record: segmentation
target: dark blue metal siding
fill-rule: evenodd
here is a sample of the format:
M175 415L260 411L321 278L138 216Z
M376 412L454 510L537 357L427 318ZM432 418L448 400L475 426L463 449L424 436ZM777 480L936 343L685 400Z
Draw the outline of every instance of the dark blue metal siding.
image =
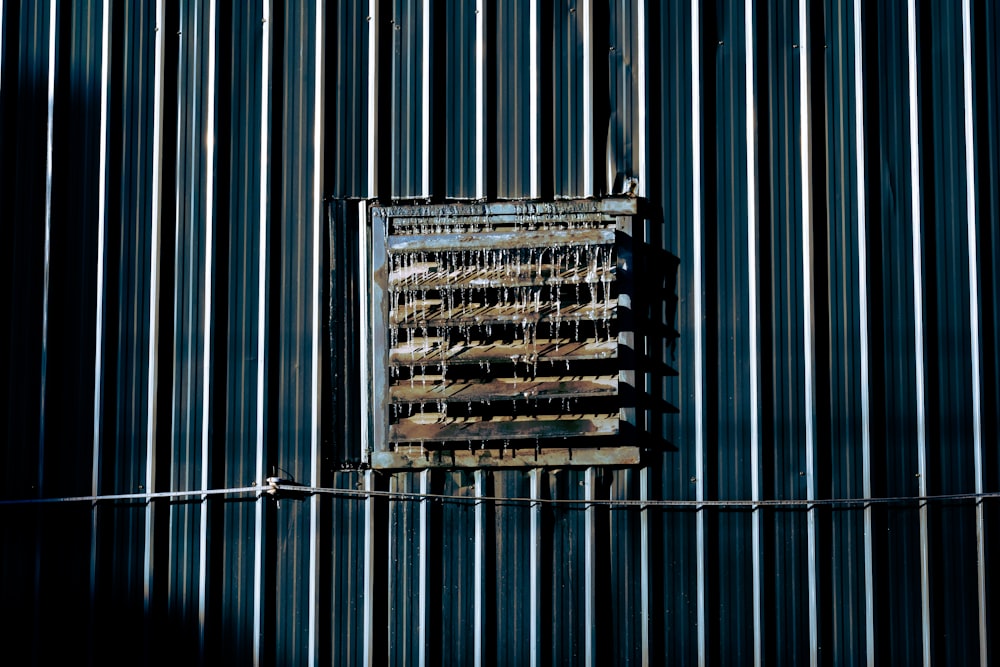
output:
M326 254L319 249L321 217L314 184L323 159L316 142L317 98L325 93L317 84L317 42L323 34L317 3L289 3L276 8L272 17L276 21L273 72L282 89L282 96L273 96L274 160L282 168L272 176L271 202L278 256L271 308L276 308L272 344L276 344L273 437L269 434L268 462L282 476L303 484L317 484L320 462L314 459L313 440L318 437L317 416L319 397L314 390L314 368L319 366L323 341L316 326L320 317L316 292L323 277L319 263ZM275 661L282 664L303 664L316 639L315 599L318 571L316 535L313 525L318 519L318 498L273 506L275 539Z
M970 316L968 218L966 206L966 186L963 94L961 5L929 4L920 7L918 49L923 91L920 122L924 157L921 161L923 238L925 242L925 284L924 321L927 332L924 355L927 365L927 389L928 493L945 494L975 487L973 415L963 407L972 405L973 378ZM972 663L978 656L978 609L976 569L962 566L976 548L976 517L973 503L930 508L929 515L930 568L939 574L931 583L931 652L936 659ZM946 646L955 640L965 648Z
M703 238L701 223L693 219L696 196L703 204L715 198L712 174L703 167L699 175L706 188L697 194L693 189L693 160L694 132L692 112L692 7L686 3L649 3L648 107L661 112L648 114L649 132L649 164L649 192L659 192L662 210L655 210L642 230L650 247L652 266L662 267L662 294L650 302L648 313L653 324L663 324L661 330L651 326L645 335L653 369L646 374L647 393L663 400L650 410L646 420L652 433L662 432L662 440L651 448L649 472L650 497L696 500L698 480L696 433L697 416L695 339L704 330L695 313L696 299L701 298L695 278L695 237ZM690 664L698 660L698 583L697 512L644 509L650 527L650 599L663 601L650 605L650 655L662 655L667 664ZM696 41L704 71L714 66L716 31L706 26ZM714 109L711 116L702 113L700 144L705 157L716 132ZM704 84L698 87L705 102L714 99ZM686 642L674 642L668 638L679 636L693 638Z
M443 21L444 34L448 35L442 47L440 39L432 42L438 58L443 58L443 64L435 63L436 72L443 68L443 76L435 76L435 80L443 84L443 89L436 89L431 101L433 117L445 123L438 131L442 137L447 156L437 164L444 164L444 185L435 189L451 199L477 198L477 176L480 170L477 137L478 129L477 116L481 111L485 120L486 108L480 109L477 97L477 66L480 46L477 39L477 21L480 15L475 2L465 2L446 12Z
M807 498L807 449L812 445L806 425L806 413L814 408L806 404L805 384L807 375L815 372L806 359L803 293L807 288L804 261L803 228L804 205L800 144L802 117L800 69L804 66L805 35L799 33L799 6L788 3L758 4L755 19L755 64L758 155L758 237L756 243L759 283L758 309L761 469L761 496L786 500ZM808 587L807 514L800 511L764 510L761 517L763 528L761 557L764 561L761 604L765 610L763 660L776 664L795 664L809 661L809 638Z
M551 82L542 84L543 109L542 114L542 153L551 155L551 171L542 175L544 192L552 191L556 196L571 197L588 195L585 189L584 159L585 143L583 116L586 104L592 104L591 100L584 101L584 77L590 75L584 72L584 32L588 27L584 13L580 10L585 0L560 0L542 8L542 51L544 60L551 73Z
M750 377L748 359L758 353L750 349L750 308L747 291L749 267L746 106L749 102L746 86L745 6L726 4L703 16L705 37L717 46L702 63L702 83L704 160L705 308L705 379L706 499L750 498L753 461L749 445L751 433ZM746 511L709 510L706 519L706 619L707 649L711 662L719 664L746 663L753 658L753 555L751 515Z
M914 496L1000 491L1000 325L998 295L1000 252L1000 17L993 2L972 0L968 35L959 3L916 1L912 27L907 3L826 0L822 3L496 0L448 4L403 0L108 3L108 59L104 61L104 2L4 2L0 19L0 213L2 409L4 603L25 613L0 633L16 662L43 662L70 642L95 663L126 664L169 660L274 664L610 664L921 664L995 664L1000 656L995 498L915 502ZM378 474L360 468L362 347L361 202L575 197L623 190L631 177L642 200L635 227L637 396L643 465L628 469L497 470ZM192 489L245 487L271 475L337 490L320 496L137 499L50 506L10 505L14 499ZM905 500L830 506L752 506L753 502L867 497ZM354 496L364 489L441 495L433 499ZM53 72L52 159L46 153ZM971 125L966 118L966 79L972 84Z
M853 1L827 1L822 20L826 57L811 64L813 74L820 66L826 83L821 99L814 98L814 170L816 187L826 191L825 201L814 198L816 293L828 295L829 308L817 311L816 377L819 388L816 405L819 497L862 497L865 493L865 468L863 463L866 378L863 373L859 334L865 325L862 319L862 290L868 290L867 280L860 275L865 230L860 227L859 202L866 195L858 189L857 171L863 147L858 145L856 130L862 110L855 89L856 49L862 46L853 29L855 18ZM865 509L821 512L828 526L819 536L820 554L832 554L819 563L824 595L833 602L821 616L821 641L832 664L866 665ZM814 44L821 35L811 34Z
M532 20L539 24L541 17L537 2L532 16L533 4L527 0L499 0L495 3L496 15L490 30L496 34L490 61L495 62L496 92L490 106L496 109L495 124L495 164L496 196L502 199L528 198L532 196L531 169L532 160L541 160L541 155L532 154L531 127L540 120L532 117L531 94L540 92L531 72L532 53L531 30ZM537 58L540 54L540 45L535 45Z
M980 353L983 382L983 443L994 443L1000 441L1000 306L1000 225L995 224L1000 214L1000 180L994 176L1000 172L1000 130L994 120L1000 112L1000 12L994 3L976 3L973 14L974 36L974 65L976 124L976 135L980 148L977 155L976 172L979 246L978 263L982 280L979 301L983 344ZM987 631L993 636L1000 632L1000 577L991 569L986 572L987 614ZM1000 490L1000 447L984 447L984 483L987 490ZM986 552L993 555L1000 547L1000 542L992 531L983 536ZM986 525L995 525L1000 518L1000 511L994 506L985 505L984 512Z
M877 7L877 16L868 16L867 28L877 54L867 52L867 62L877 63L877 79L871 80L867 98L879 110L878 133L869 132L867 147L873 153L866 185L881 198L872 221L871 280L881 287L873 293L871 326L873 363L871 372L873 467L876 471L872 492L883 497L919 495L915 379L913 258L911 224L910 133L908 103L910 96L907 63L907 7L890 3ZM889 511L877 510L875 524L876 636L886 638L875 645L880 660L921 661L921 598L920 559L913 556L920 554L919 509L912 507Z
M441 144L440 138L432 133L434 124L429 116L436 108L432 94L436 89L434 83L438 80L429 78L425 85L424 68L431 68L434 55L433 27L435 7L426 5L426 1L414 2L394 0L391 14L391 146L392 182L391 192L393 198L428 198L432 194L429 190L430 178L423 156L428 153L428 166L435 158ZM425 130L428 140L425 144Z
M367 179L369 164L367 139L376 119L368 117L369 90L368 90L370 30L375 19L369 12L369 0L351 0L347 2L337 2L328 8L330 15L327 20L327 63L331 92L325 121L328 137L324 147L327 179L326 192L336 197L356 197L369 195Z
M268 334L256 325L268 302L260 303L260 281L267 277L260 272L261 226L259 217L262 182L261 147L261 126L268 123L261 106L263 29L263 5L259 2L233 3L229 12L219 11L218 90L231 90L231 95L219 95L217 143L218 187L216 198L228 215L218 214L218 225L229 233L218 236L219 263L228 268L225 291L218 283L215 300L223 316L215 319L215 332L224 332L224 359L216 356L215 363L225 367L225 378L217 381L214 389L224 398L224 410L216 413L216 433L224 435L224 442L214 446L212 460L212 482L239 488L257 477L257 422L268 414L259 414L258 395L261 381L258 365L259 338ZM216 574L212 588L218 591L208 618L206 632L210 655L228 655L234 663L251 663L254 634L254 586L256 522L256 503L239 498L221 502L211 517L213 538L210 544L214 573L224 573L224 579ZM266 219L263 240L266 245L269 235Z

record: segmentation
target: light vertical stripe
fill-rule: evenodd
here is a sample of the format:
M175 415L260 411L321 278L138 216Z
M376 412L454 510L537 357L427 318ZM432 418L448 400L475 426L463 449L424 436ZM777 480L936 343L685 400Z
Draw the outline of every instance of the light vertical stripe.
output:
M485 97L486 75L486 42L485 29L486 17L485 0L476 0L476 115L475 119L476 127L476 182L475 199L482 199L486 197L486 123L486 101Z
M375 497L368 494L365 498L364 548L363 577L363 629L362 664L366 667L372 667L376 664L374 654L374 599L375 559L374 527L375 521ZM374 472L368 468L364 473L364 490L369 493L374 491Z
M159 287L162 184L161 164L162 160L163 89L164 83L163 63L164 53L163 35L165 30L163 0L157 0L155 9L154 72L153 144L152 167L151 246L150 260L149 323L147 405L147 426L145 484L145 492L154 493L155 467L156 399L157 369ZM151 500L146 502L144 546L143 601L146 615L151 611L153 550L153 504Z
M56 18L58 11L58 0L50 0L48 11L49 24L47 102L45 187L45 215L42 314L39 428L37 480L37 492L40 498L44 495L44 480L46 404L48 344L48 323L50 279L53 167L54 108L56 69Z
M377 143L378 83L377 71L378 57L378 32L377 28L379 19L378 0L368 0L368 51L367 74L368 85L367 116L367 197L371 198L377 195L376 177L377 171Z
M694 369L695 437L695 487L696 501L705 501L705 454L704 381L704 297L703 274L702 152L700 47L700 0L691 0L692 116L692 212L693 246ZM703 667L707 664L707 650L705 512L703 507L699 506L696 516L696 573L698 666Z
M872 498L871 469L871 423L869 385L870 372L869 366L868 315L867 292L868 279L867 270L867 227L865 201L865 162L863 74L863 39L861 19L861 0L854 0L854 70L856 162L858 213L857 227L858 253L859 342L861 381L863 492L865 499ZM874 631L874 605L872 507L866 504L864 511L864 555L866 659L868 667L875 667Z
M4 0L0 0L0 91L3 91L3 64L4 42L4 27L5 23L4 4Z
M808 24L809 8L807 0L799 0L798 9L799 55L800 135L801 163L803 308L804 398L807 500L816 500L815 360L814 353L813 260L812 220L813 216L810 84L809 72L811 49ZM817 667L819 661L817 542L817 509L811 505L807 512L807 534L808 622L810 646L810 666Z
M267 270L268 204L269 163L270 85L271 0L263 0L262 33L261 101L260 138L260 182L258 258L257 381L256 412L256 450L255 475L257 483L263 487L266 475L265 466L265 420L267 332ZM264 553L264 497L259 495L255 508L255 537L253 611L253 665L257 667L263 662L264 600L263 581Z
M484 472L481 468L474 471L474 491L477 499L475 504L474 585L474 666L481 667L484 663L484 605L486 604L483 587L483 581L485 566L485 524L484 507L482 499L485 495L484 482Z
M761 466L759 398L758 288L757 208L756 129L756 102L754 36L754 0L745 0L744 11L745 28L746 88L746 117L748 220L747 246L748 258L749 329L750 346L749 355L751 430L751 493L753 502L761 500ZM755 506L752 513L752 543L754 664L758 666L763 663L763 615L761 546L762 532L762 519L760 506Z
M585 577L584 616L585 649L584 664L588 667L594 667L597 663L596 590L596 521L594 501L596 496L596 472L594 467L588 467L584 474L584 488L586 504L585 515L584 542Z
M206 158L207 165L205 218L206 236L204 275L205 286L204 307L202 402L201 465L201 488L206 491L209 487L209 453L210 449L209 432L211 384L211 350L213 274L212 270L214 249L213 238L215 220L214 208L215 143L216 113L215 100L218 93L216 89L216 24L217 8L215 0L209 2L208 64ZM200 656L204 657L205 645L205 627L207 596L208 544L208 509L207 496L202 496L200 510L198 608L198 631Z
M915 373L919 491L920 496L927 496L925 379L924 360L922 294L921 206L919 156L918 96L917 83L916 8L914 0L907 0L908 78L909 84L909 128L911 148L910 163L911 191L911 221L914 315ZM920 562L923 664L927 667L931 664L930 636L930 611L928 510L925 503L920 508Z
M426 497L430 492L430 469L424 469L419 473L421 498L419 506L418 565L419 569L418 576L418 663L419 667L424 667L427 663L428 629L429 620L428 581L429 576L428 551L430 546L429 523L429 506L430 500ZM481 600L477 596L477 603Z
M530 519L529 565L530 569L530 608L529 612L530 620L529 634L530 642L530 667L539 667L543 664L541 640L541 575L540 570L541 548L541 505L539 501L541 494L541 479L542 469L535 468L530 471L530 496L532 500Z
M322 307L320 299L322 274L323 205L322 186L323 167L324 53L325 16L323 0L315 0L315 26L307 27L315 33L312 147L312 217L311 300L310 421L310 482L313 487L321 486L321 391ZM318 647L320 639L319 617L320 519L320 495L312 495L309 500L309 571L308 594L309 602L308 631L309 641L307 661L310 666L318 665Z
M107 218L108 174L107 154L108 148L109 78L110 20L110 0L104 0L102 10L101 98L100 127L97 260L94 395L94 416L91 482L92 495L99 496L100 486L101 422L103 390L103 351L105 294L105 251ZM98 538L98 513L95 506L91 512L91 552L90 575L91 629L95 621L96 611L94 607L97 596Z
M583 149L582 159L583 167L583 196L588 197L595 196L594 185L594 129L593 108L594 104L593 81L593 11L592 0L581 0L582 28L582 102L583 106L582 113Z
M430 136L431 119L430 82L431 56L430 52L431 30L431 0L422 0L422 29L423 33L422 46L422 84L421 88L422 100L422 139L421 144L422 166L422 184L421 197L431 197L431 174L430 157L431 153Z
M534 200L541 196L540 153L540 127L539 94L541 83L540 74L539 11L539 0L529 0L529 70L530 74L529 99L530 196Z
M649 478L649 465L644 465L639 473L639 494L641 503L640 516L640 618L641 664L647 667L650 663L650 617L651 611L650 600L651 595L650 554L649 519L650 508L644 503L650 499Z
M638 0L637 15L637 52L635 56L637 76L637 100L638 126L636 130L636 149L638 153L638 182L637 195L643 198L648 196L648 185L647 144L648 140L647 89L648 66L647 61L647 0Z
M984 483L982 441L982 419L980 327L978 307L979 297L977 245L977 229L975 153L972 58L972 36L970 0L962 0L964 114L966 165L966 189L970 318L970 336L972 379L972 400L975 480L975 490L978 495L984 493ZM985 536L985 522L983 502L979 499L976 504L977 548L977 579L980 665L988 665L988 641Z
M357 408L360 413L361 439L361 460L366 463L370 463L374 440L371 404L373 369L374 360L369 349L369 341L373 338L374 328L370 289L359 289L359 308L363 321L362 325L364 334L359 337L360 371L360 400ZM358 250L359 268L359 275L367 278L371 273L369 267L371 247L369 236L370 232L368 206L367 201L360 201L359 206L359 246Z

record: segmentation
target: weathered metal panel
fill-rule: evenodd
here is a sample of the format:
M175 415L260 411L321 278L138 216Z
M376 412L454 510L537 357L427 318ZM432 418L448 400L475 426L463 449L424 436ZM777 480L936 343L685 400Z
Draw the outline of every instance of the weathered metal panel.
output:
M978 260L980 329L982 343L980 358L982 396L983 444L1000 442L1000 225L995 224L1000 217L1000 130L995 120L1000 112L1000 9L994 3L976 2L972 11L973 41L973 68L975 119L975 135L978 147L975 172L978 210ZM994 568L986 568L984 591L986 595L986 630L989 637L996 637L1000 629L1000 578ZM983 481L986 492L1000 490L1000 447L986 446L983 450ZM1000 551L1000 537L994 529L981 536L989 565ZM996 525L1000 518L1000 510L995 503L982 505L985 525ZM992 642L989 647L992 659L996 660L997 647Z
M826 198L814 198L816 293L829 293L828 307L816 307L816 370L818 387L816 410L819 459L817 484L820 497L862 497L870 492L870 468L864 462L871 445L868 424L870 405L868 386L867 233L864 198L870 196L857 172L865 167L864 143L859 144L858 128L863 128L863 110L856 79L862 35L855 32L861 17L855 14L857 3L837 0L826 3L822 23L826 47L825 58L814 57L811 67L815 75L820 67L825 86L812 92L823 96L812 104L815 122L813 151L817 192L826 192ZM867 665L868 634L872 621L867 603L871 576L866 570L866 559L870 554L870 536L866 536L865 521L872 511L868 509L823 512L819 552L834 554L831 559L821 562L821 592L834 602L820 620L822 642L833 664ZM816 44L819 37L814 30L811 43Z
M438 154L441 138L434 130L444 129L433 122L433 114L438 112L436 90L443 84L431 75L434 64L436 38L434 34L436 15L442 9L426 0L394 0L391 13L391 67L384 67L392 76L391 103L391 198L396 199L430 198L434 194L433 187L441 187L436 179L432 187L432 164L438 164L442 161Z
M649 354L643 387L652 401L644 419L650 439L647 476L648 496L694 501L706 481L698 466L701 455L697 433L702 420L703 384L696 381L699 366L704 365L703 310L698 310L705 298L704 282L697 276L708 236L703 233L703 220L694 216L711 191L695 192L696 167L698 183L712 184L716 180L694 162L696 149L704 153L703 139L715 137L715 108L702 107L700 99L710 81L694 81L692 47L697 48L703 68L712 67L717 41L713 32L694 32L692 10L702 3L647 3L648 65L646 71L648 146L646 181L645 194L657 193L658 202L650 201L649 221L642 226L647 254L636 253L642 264L636 274L656 277L656 292L645 291L643 311L650 325L637 324ZM698 523L704 521L704 512L669 511L651 507L643 511L648 525L648 552L642 555L647 573L649 626L647 652L669 664L695 664L699 654L699 559L704 567L704 551L697 545ZM692 100L697 104L701 131L695 134ZM689 636L690 642L672 642L668 637Z
M328 175L324 193L340 198L373 196L368 188L369 152L369 134L375 131L375 119L369 115L370 101L374 91L369 90L370 45L375 17L371 14L371 0L352 0L335 3L329 8L327 50L327 66L330 80L334 83L335 93L329 97L330 111L326 124L329 138L324 147L325 171Z
M323 3L305 0L275 8L275 78L281 82L283 93L274 103L272 125L278 140L273 152L281 173L273 175L271 198L279 256L272 306L277 311L271 332L277 351L273 400L274 452L267 452L276 475L310 486L320 485L320 372L323 341L321 335L321 285L325 283L321 266L325 253L321 251L323 220L320 186L322 177L321 124L323 95L322 74ZM274 506L276 539L275 566L275 662L290 664L315 664L320 616L326 613L318 608L319 564L319 499L315 496Z
M871 280L881 288L874 291L870 324L872 333L871 374L873 466L873 493L878 496L914 496L920 494L917 421L915 326L914 317L914 262L911 200L909 88L907 62L907 14L905 5L890 3L873 8L864 17L873 52L867 52L874 71L865 98L878 112L878 141L869 141L873 168L868 173L873 193L880 193L872 221ZM876 643L876 662L891 659L914 664L922 660L921 637L920 517L918 508L911 506L889 511L877 509L874 528L876 537L875 592L876 634L883 640Z
M0 633L15 662L45 662L57 647L72 645L93 662L394 663L456 664L673 663L994 664L999 654L996 498L916 502L916 495L1000 491L997 267L1000 263L1000 16L992 2L677 2L509 1L445 4L400 0L317 2L0 2L0 286L2 513L9 537L1 549L4 600L26 611ZM360 466L363 414L359 297L369 286L357 251L362 232L358 198L409 200L575 198L624 189L629 176L642 200L635 236L637 416L643 464L624 468L405 472L386 479ZM271 474L330 488L321 496L106 500L54 506L10 505L10 499L247 486ZM752 508L757 500L899 497L894 503ZM360 490L442 494L444 498L357 496ZM730 499L730 508L668 504ZM323 196L336 197L328 223L320 216Z
M496 109L494 142L490 149L494 157L495 167L496 196L501 199L533 198L538 196L539 171L542 157L539 153L539 103L540 91L538 67L541 49L539 38L540 4L537 0L502 0L495 3L496 14L493 20L495 38L489 46L489 62L495 62L495 96L490 106Z
M444 74L432 98L432 113L438 121L438 136L442 136L446 155L435 163L444 166L444 184L436 189L450 199L482 198L486 195L477 188L485 182L481 172L485 162L485 128L486 108L479 96L485 85L485 70L479 67L480 60L485 58L485 31L481 35L478 26L480 21L486 21L484 2L463 2L444 6L443 26L448 39L444 41L443 60Z
M213 442L211 483L235 488L259 479L258 467L269 422L266 401L269 331L268 278L272 262L270 217L261 204L270 183L265 159L270 131L267 97L269 71L263 71L266 33L271 29L265 19L266 0L219 7L218 88L232 91L218 106L217 163L219 214L216 221L227 233L218 235L219 265L227 270L218 270L216 331L226 335L215 363L226 370L214 388L225 407L216 416L216 429L225 439ZM225 656L235 662L252 664L255 653L255 603L261 587L256 575L264 553L258 551L264 525L257 520L262 507L251 499L225 499L211 516L213 523L211 549L212 594L206 625L206 645L209 656Z
M972 326L970 319L968 211L966 207L967 184L963 80L963 28L961 3L924 5L919 8L918 67L920 73L921 125L922 143L921 178L925 281L924 306L927 424L927 489L929 494L949 494L976 487L974 430L979 428L972 407L977 397L979 377L973 377ZM967 554L976 553L977 530L974 503L932 506L928 518L932 660L971 664L979 657L979 623L976 568L963 567Z
M45 346L39 462L39 494L53 496L88 494L92 490L93 430L97 252L101 189L99 169L80 170L80 164L100 164L101 99L93 91L100 91L102 56L102 8L99 1L57 5L57 41L53 95L49 244L43 342ZM87 616L91 600L90 575L91 520L80 515L83 506L51 508L39 516L40 546L36 561L39 574L34 599L36 619ZM61 654L59 643L47 641L41 632L33 633L39 662L56 662ZM68 645L87 646L90 629L86 623L67 624L64 640ZM67 559L65 554L80 554L78 558Z
M759 362L760 494L763 499L807 499L810 470L807 459L814 435L807 426L808 415L816 408L807 404L806 384L813 370L808 361L806 330L814 315L804 309L804 292L810 288L803 259L812 259L804 245L803 215L811 214L810 204L805 202L800 145L803 120L800 71L806 65L806 35L800 33L799 5L790 3L757 3L755 21L756 130L758 146L757 231L757 288ZM809 661L809 592L806 512L778 510L757 510L762 526L761 579L757 582L763 593L758 599L763 629L755 649L767 664L801 664Z
M218 38L216 4L188 2L177 5L176 128L172 133L176 138L175 207L175 253L172 259L174 280L172 304L173 317L172 360L165 372L172 374L172 383L169 488L184 491L209 487L209 432L214 433L210 381L215 363L211 352L214 291L214 267L220 266L216 231L215 152L217 80L216 53ZM203 628L208 582L207 561L208 505L183 502L169 505L169 522L167 615L178 624L181 640L198 647L204 640Z
M758 239L748 229L750 214L748 193L754 192L748 171L747 105L754 103L747 88L746 6L732 2L715 14L704 12L702 28L705 40L716 47L703 61L701 90L704 116L704 176L705 284L706 448L705 497L714 499L753 498L758 463L752 430L758 421L754 399L759 378L750 368L759 368L758 351L751 348L752 334L757 325L750 301L753 288L750 263L759 257ZM706 609L707 659L720 664L751 662L754 655L755 616L753 596L756 560L750 512L705 509Z
M542 57L551 76L550 83L543 83L541 88L552 92L543 96L542 124L546 145L542 150L551 157L550 172L543 174L543 193L551 192L557 197L584 197L593 195L593 136L587 136L585 114L592 114L592 100L585 97L590 90L592 71L586 68L591 62L585 51L591 27L590 0L560 0L543 9L542 33L549 38L542 40Z

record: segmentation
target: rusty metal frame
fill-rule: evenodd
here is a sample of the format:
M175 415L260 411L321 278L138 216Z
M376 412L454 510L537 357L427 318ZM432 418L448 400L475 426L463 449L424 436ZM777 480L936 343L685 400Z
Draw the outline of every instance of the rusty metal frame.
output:
M371 431L363 446L362 457L375 469L395 469L632 465L640 463L640 448L632 441L636 417L635 405L624 401L616 411L618 427L605 431L600 423L595 432L603 435L595 444L560 446L560 433L540 436L541 445L522 441L499 449L432 448L417 444L393 444L390 435L392 400L390 396L390 343L388 339L390 298L390 267L388 261L390 250L440 250L472 241L486 241L499 247L510 242L511 234L492 234L485 232L442 234L432 239L403 236L390 239L389 231L394 225L447 220L473 221L498 223L540 217L614 221L613 232L589 232L584 240L616 244L618 293L617 316L619 327L617 346L623 351L614 390L616 398L635 394L635 371L626 360L634 359L634 335L631 317L632 271L632 218L638 211L637 200L620 198L600 200L563 200L552 202L510 202L370 207L364 225L370 225L370 241L362 251L366 252L370 271L370 297L365 318L368 328L364 335L370 344L371 358L363 365L370 373L365 382L370 391ZM566 241L562 232L550 232L561 243ZM545 434L545 426L539 426L538 431ZM527 233L522 231L519 236L521 242ZM568 431L561 439L574 435ZM493 440L504 439L499 433Z

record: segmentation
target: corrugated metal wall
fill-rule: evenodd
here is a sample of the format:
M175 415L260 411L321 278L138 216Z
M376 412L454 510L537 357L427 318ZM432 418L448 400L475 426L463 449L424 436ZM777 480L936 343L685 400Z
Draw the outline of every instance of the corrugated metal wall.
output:
M0 383L3 651L14 664L48 664L67 650L95 665L198 661L208 664L1000 664L1000 360L1000 11L991 0L767 2L536 0L417 1L0 0L0 313ZM588 197L632 191L645 201L636 241L638 397L646 462L639 468L378 473L360 469L363 260L358 253L365 201ZM255 487L272 474L327 491L274 501Z

